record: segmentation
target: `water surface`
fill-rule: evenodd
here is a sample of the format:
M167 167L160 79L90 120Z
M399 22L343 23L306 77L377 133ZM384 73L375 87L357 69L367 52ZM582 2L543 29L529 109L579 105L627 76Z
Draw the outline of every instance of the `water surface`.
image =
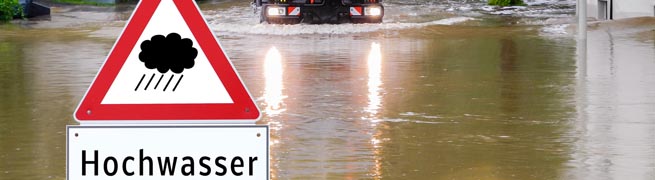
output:
M571 1L530 1L531 7L511 9L490 9L483 2L445 1L385 1L388 12L383 24L345 25L261 25L247 1L211 1L201 4L202 11L262 111L263 117L258 123L271 125L271 174L274 179L654 179L655 175L655 41L653 19L632 22L603 24L589 30L588 59L580 59L576 52L578 46L571 27L574 6ZM115 7L60 6L48 20L21 21L0 26L0 179L65 179L65 125L75 124L72 113L93 79L129 16L134 5L127 4Z

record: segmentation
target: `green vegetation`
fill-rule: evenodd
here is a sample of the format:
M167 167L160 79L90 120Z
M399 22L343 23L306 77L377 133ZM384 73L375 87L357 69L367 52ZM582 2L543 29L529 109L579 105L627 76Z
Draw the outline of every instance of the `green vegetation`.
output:
M490 5L507 6L521 5L525 5L523 1L524 0L489 0L488 3Z
M22 7L19 5L18 0L0 0L0 22L5 22L11 20L14 16L19 15L23 16L22 11Z
M106 3L97 2L85 0L53 0L54 2L61 3L69 4L80 5L87 5L104 6L109 6L114 4Z

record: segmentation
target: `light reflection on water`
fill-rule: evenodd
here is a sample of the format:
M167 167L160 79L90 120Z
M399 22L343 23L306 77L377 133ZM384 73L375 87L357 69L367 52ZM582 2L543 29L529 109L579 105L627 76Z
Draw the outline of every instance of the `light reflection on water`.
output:
M267 122L270 128L271 134L270 143L269 141L271 151L275 151L278 147L279 139L278 133L282 130L283 125L281 119L277 116L286 110L283 106L283 102L286 97L283 93L284 86L283 75L284 70L283 65L282 56L276 47L272 46L268 51L265 56L263 64L263 74L265 83L263 97L265 110L263 112L268 118ZM270 171L271 178L276 179L278 175L277 167L279 162L277 161L271 162L273 168ZM275 153L270 153L271 159L276 159Z
M575 149L571 163L576 167L568 173L573 179L655 179L655 86L655 60L655 44L637 42L630 39L631 34L609 33L612 29L604 31L590 31L589 35L594 38L588 44L587 60L583 57L578 58L577 84L577 114L579 121L575 123L575 134L580 139L574 145Z
M371 46L370 52L368 56L367 62L368 68L368 106L365 110L373 117L377 115L379 107L381 106L380 87L382 84L381 78L382 68L382 58L380 44L378 43L372 43Z
M276 116L285 111L285 109L283 106L283 100L287 97L281 93L284 88L283 81L283 74L284 70L282 66L282 57L280 53L276 47L271 47L267 53L263 64L264 68L265 87L264 94L265 108L264 113L272 117Z
M371 135L371 142L374 165L371 169L371 177L378 179L381 177L381 150L380 132L377 126L379 121L378 120L379 116L378 111L380 109L382 102L381 92L382 78L382 53L380 43L373 42L367 59L368 80L367 84L368 88L368 105L365 110L368 114L368 117L364 117L364 119L370 121Z

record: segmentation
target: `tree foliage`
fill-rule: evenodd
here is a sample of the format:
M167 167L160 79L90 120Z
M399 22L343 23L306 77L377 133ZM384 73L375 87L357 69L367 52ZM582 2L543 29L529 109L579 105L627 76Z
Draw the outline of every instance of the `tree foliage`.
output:
M19 5L18 0L0 0L0 22L4 22L13 19L14 16L18 15L22 15L22 7Z

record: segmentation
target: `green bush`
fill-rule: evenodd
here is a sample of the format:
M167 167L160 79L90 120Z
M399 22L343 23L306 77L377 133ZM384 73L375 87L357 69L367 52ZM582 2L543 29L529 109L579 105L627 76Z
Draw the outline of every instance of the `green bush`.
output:
M95 1L83 0L53 0L54 2L67 4L82 5L88 5L103 6L107 6L112 5L112 4L96 2Z
M0 0L0 22L5 22L11 20L14 16L18 15L22 15L22 7L19 5L18 0Z
M489 5L506 6L523 5L524 5L524 2L521 0L489 0L488 3Z

